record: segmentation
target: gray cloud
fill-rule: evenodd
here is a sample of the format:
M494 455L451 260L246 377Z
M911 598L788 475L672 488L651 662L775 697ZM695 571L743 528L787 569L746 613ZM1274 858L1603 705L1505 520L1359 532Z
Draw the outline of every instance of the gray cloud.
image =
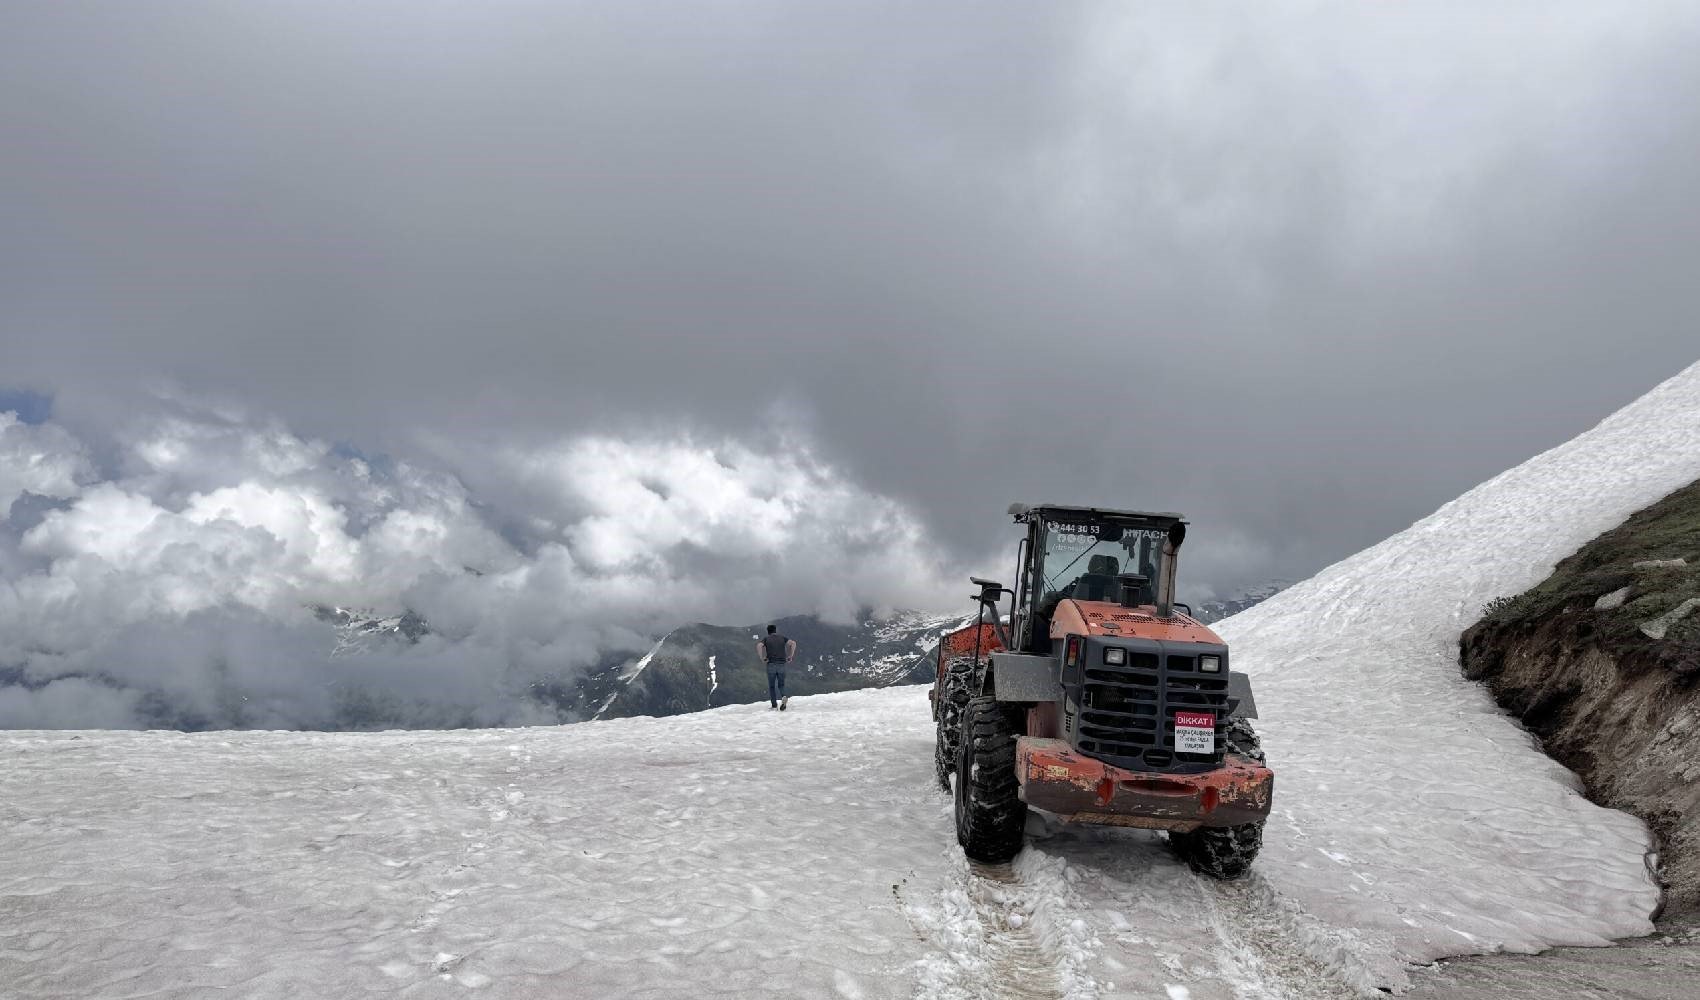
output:
M1694 359L1700 212L1690 188L1700 156L1700 13L1688 3L1223 7L733 4L684 12L666 5L373 5L22 6L0 33L0 215L12 237L0 242L0 345L7 382L56 394L56 416L119 478L121 428L155 381L241 401L298 433L444 470L501 513L491 531L518 542L554 485L503 466L503 453L548 454L565 439L744 441L762 455L805 447L868 495L902 502L959 561L982 562L1005 541L1002 506L1017 497L1184 509L1196 521L1188 569L1195 584L1226 590L1272 576L1301 576L1397 529L1479 480L1575 433ZM191 479L158 495L169 505L206 484Z
M847 621L869 609L929 606L945 592L944 558L902 506L857 487L799 443L771 452L720 439L569 437L538 447L510 447L491 454L480 470L493 495L523 497L524 508L505 511L468 493L460 478L406 462L363 458L270 421L164 399L140 413L106 449L119 472L105 478L86 463L50 462L48 505L13 503L0 521L0 726L164 724L186 727L322 728L372 724L435 726L525 724L571 717L533 694L541 684L563 689L610 652L641 649L683 620L754 621L780 608ZM322 607L412 609L431 624L417 642L364 642L358 655L338 656L336 635L315 613ZM56 424L0 426L0 455L32 448L50 459L92 450Z

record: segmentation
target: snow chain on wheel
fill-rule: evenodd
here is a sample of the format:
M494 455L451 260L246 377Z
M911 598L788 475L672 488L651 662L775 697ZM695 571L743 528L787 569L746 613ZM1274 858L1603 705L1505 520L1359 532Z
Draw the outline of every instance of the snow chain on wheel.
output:
M1243 877L1260 850L1263 822L1220 828L1202 828L1186 833L1170 832L1170 844L1195 872L1217 879L1230 880ZM1226 751L1261 763L1266 759L1259 738L1248 719L1236 717L1228 720L1225 736Z
M1225 737L1226 750L1261 763L1265 761L1265 755L1261 748L1260 739L1248 719L1236 717L1228 721Z
M1217 879L1230 880L1240 878L1248 871L1260 848L1263 822L1217 828L1201 828L1188 833L1170 832L1169 842L1195 872Z
M951 792L951 776L954 772L961 738L963 711L969 700L974 662L971 657L956 657L947 663L938 703L938 717L935 756L935 773L941 787L946 792Z
M1027 806L1020 798L1015 765L1016 728L1011 712L998 704L993 696L971 698L963 712L961 745L959 749L954 811L959 842L970 859L994 864L1010 860L1022 849Z

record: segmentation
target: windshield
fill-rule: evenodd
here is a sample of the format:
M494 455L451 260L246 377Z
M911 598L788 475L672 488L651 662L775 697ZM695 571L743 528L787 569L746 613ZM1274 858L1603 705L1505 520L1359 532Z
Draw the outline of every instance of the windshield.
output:
M1120 529L1117 525L1094 524L1049 524L1043 534L1043 550L1040 562L1042 603L1065 597L1083 600L1116 601L1120 595L1119 574L1138 574L1148 579L1139 603L1153 603L1165 532L1153 529Z

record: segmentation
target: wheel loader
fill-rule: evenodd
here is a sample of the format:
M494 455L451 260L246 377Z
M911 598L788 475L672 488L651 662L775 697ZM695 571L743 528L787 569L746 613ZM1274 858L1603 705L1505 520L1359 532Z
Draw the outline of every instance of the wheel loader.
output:
M1021 851L1029 807L1071 822L1163 830L1180 856L1201 874L1229 880L1245 874L1260 848L1262 829L1272 805L1273 779L1250 721L1257 715L1248 677L1230 669L1230 649L1175 599L1176 564L1187 526L1180 514L1014 503L1008 512L1026 531L1017 546L1016 587L975 577L978 622L941 637L930 700L937 727L935 762L938 781L953 795L957 838L970 859L1005 862Z

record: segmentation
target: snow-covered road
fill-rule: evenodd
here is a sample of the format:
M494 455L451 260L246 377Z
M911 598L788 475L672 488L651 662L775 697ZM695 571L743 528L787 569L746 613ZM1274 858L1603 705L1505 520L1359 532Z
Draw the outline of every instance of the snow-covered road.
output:
M931 728L922 687L794 699L790 713L744 706L666 720L640 719L531 730L363 734L20 733L0 738L0 993L30 998L460 996L470 988L487 997L960 997L1161 996L1183 986L1197 999L1243 995L1255 984L1305 981L1316 989L1266 995L1323 996L1311 961L1266 949L1258 936L1288 922L1267 882L1222 888L1197 880L1149 833L1069 831L1042 841L1008 870L971 873L955 849L947 799L931 782Z

